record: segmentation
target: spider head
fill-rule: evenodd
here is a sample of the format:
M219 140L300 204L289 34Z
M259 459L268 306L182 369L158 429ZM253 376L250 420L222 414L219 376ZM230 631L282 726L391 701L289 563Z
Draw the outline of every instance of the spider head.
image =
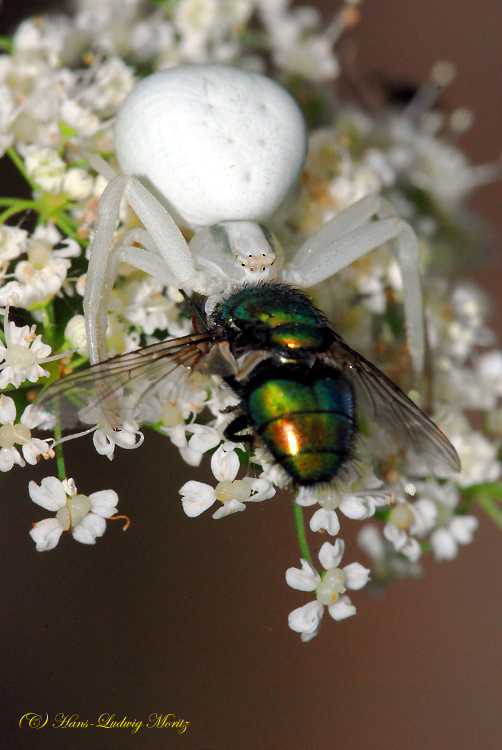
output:
M248 221L230 221L219 223L203 229L196 233L190 243L190 247L197 269L205 273L207 287L202 293L213 294L227 291L237 284L248 282L255 282L277 278L283 263L283 251L276 237L264 225Z

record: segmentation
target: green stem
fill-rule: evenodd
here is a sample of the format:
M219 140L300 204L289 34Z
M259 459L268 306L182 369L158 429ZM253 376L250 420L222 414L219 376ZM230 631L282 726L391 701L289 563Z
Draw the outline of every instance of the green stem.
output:
M293 496L293 510L298 541L302 557L305 559L314 567L314 566L306 538L305 528L303 514L303 507L297 503L295 498Z
M36 202L29 200L24 201L19 201L14 205L12 205L0 214L0 225L4 224L8 218L20 212L32 209L36 209Z
M80 243L85 245L86 241L82 238L77 236L78 226L77 222L67 215L62 213L55 216L54 220L59 229L61 229L64 234L70 237Z
M0 206L10 206L17 205L20 201L24 203L26 200L15 197L0 197Z
M55 448L57 467L59 480L63 481L67 478L64 457L63 448L63 444L58 444ZM59 422L57 422L54 428L54 436L56 441L61 440L62 434L61 428Z
M28 182L34 191L38 189L35 183L28 175L25 166L24 162L15 149L11 146L6 152L13 162L18 170L19 170L27 182Z
M13 49L13 43L11 38L7 37L0 37L0 48L1 50L5 50L6 52L11 53Z
M54 351L54 335L55 329L53 304L49 303L42 311L44 319L44 332L47 342ZM58 443L55 447L56 460L59 480L63 481L67 478L64 458L63 445ZM62 436L61 421L59 418L56 422L54 429L54 435L56 442L60 440Z

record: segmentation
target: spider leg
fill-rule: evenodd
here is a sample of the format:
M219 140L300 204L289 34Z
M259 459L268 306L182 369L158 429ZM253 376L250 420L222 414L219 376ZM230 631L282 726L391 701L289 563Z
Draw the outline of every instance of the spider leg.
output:
M403 284L403 298L407 328L408 346L415 372L420 375L423 369L425 341L418 240L411 226L398 217L391 204L377 196L367 196L340 213L307 240L297 251L290 264L285 279L308 287L323 281L370 251L386 242L391 241L400 267ZM376 215L377 221L370 221Z
M116 266L119 260L118 253L137 264L140 251L134 248L114 248L114 234L119 214L121 199L125 198L143 223L151 240L151 248L156 247L159 262L151 257L156 254L150 249L144 261L158 274L160 267L159 260L167 270L167 278L177 286L191 289L196 282L195 266L188 246L180 230L165 208L139 181L135 176L115 176L104 190L100 200L95 234L92 242L84 302L87 336L91 364L106 359L105 339L107 319L107 305L115 277Z

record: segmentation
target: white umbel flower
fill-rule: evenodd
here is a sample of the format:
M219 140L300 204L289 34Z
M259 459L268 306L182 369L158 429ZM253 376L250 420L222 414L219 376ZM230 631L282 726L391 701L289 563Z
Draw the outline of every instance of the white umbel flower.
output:
M117 513L118 494L112 490L104 490L93 493L89 496L78 494L73 480L67 480L63 483L55 477L45 477L39 486L32 480L29 484L29 493L32 501L49 511L55 511L55 517L42 520L34 525L29 533L35 542L37 551L46 551L52 549L56 546L63 531L70 531L77 541L87 544L94 544L97 537L103 536L106 526L105 518L110 518Z
M49 377L49 372L43 369L41 365L50 359L51 347L43 343L40 335L35 335L36 325L19 327L12 321L6 321L4 329L5 337L5 344L0 341L0 389L5 389L10 383L17 388L26 380L36 383L40 377Z
M28 232L17 227L4 225L0 227L0 273L6 268L11 260L16 258L26 251Z
M349 597L345 595L346 589L357 590L363 588L369 580L370 571L357 562L349 564L343 568L339 567L344 551L345 545L342 539L337 539L333 545L326 541L319 552L319 560L325 571L322 577L313 567L310 563L301 559L302 569L290 568L286 571L286 582L293 588L303 591L316 591L316 601L311 602L291 612L288 618L288 622L291 629L301 634L302 641L309 641L318 633L325 606L333 619L342 620L355 614L356 610Z
M26 462L32 465L36 464L39 457L50 458L54 456L50 440L31 437L31 430L40 424L41 418L30 404L25 410L20 420L16 424L16 408L14 400L4 394L0 394L0 471L5 472L11 470L15 463L23 467ZM18 449L16 445L20 446L22 456Z
M221 507L213 514L213 518L218 519L236 512L245 510L247 502L258 502L272 497L275 493L275 489L269 481L262 479L253 479L246 477L241 480L222 480L214 488L207 484L192 480L185 483L179 490L182 497L183 510L190 517L195 517L201 514L217 501L221 502Z
M475 532L478 526L478 519L472 516L453 516L449 523L433 531L430 537L430 542L434 557L438 560L453 560L457 555L459 545L471 544Z
M42 190L51 193L59 193L61 190L67 167L65 163L60 157L55 149L33 145L28 145L25 151L25 165L27 173Z

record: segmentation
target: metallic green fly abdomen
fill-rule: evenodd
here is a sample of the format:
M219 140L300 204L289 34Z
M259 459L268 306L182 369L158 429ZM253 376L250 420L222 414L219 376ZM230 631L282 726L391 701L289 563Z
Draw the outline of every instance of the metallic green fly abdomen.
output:
M245 399L246 407L251 424L274 458L297 484L304 485L330 481L339 471L344 462L350 457L355 430L353 391L349 384L343 380L337 372L322 365L315 364L313 368L307 368L301 365L290 367L271 367L266 363L251 376Z

